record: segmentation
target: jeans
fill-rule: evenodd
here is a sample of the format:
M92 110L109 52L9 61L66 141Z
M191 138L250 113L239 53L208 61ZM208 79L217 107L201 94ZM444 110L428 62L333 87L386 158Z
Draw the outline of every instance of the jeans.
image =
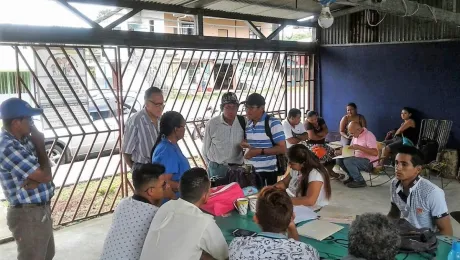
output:
M348 175L351 178L355 181L360 182L364 181L364 179L361 174L360 171L367 171L371 170L370 161L370 160L366 158L354 157L350 157L346 158L343 158L337 159L337 163Z
M209 162L208 167L208 173L210 178L212 177L216 177L221 178L225 177L227 173L228 167L227 165L220 164L213 162Z

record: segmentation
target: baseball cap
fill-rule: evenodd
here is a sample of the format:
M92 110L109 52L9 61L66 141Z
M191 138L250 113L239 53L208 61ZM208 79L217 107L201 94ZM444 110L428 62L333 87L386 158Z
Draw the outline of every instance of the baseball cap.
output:
M252 93L254 94L250 94L245 101L241 103L244 104L247 106L264 106L265 104L265 100L263 96L257 93Z
M39 108L33 108L26 102L25 101L18 98L12 98L5 100L0 106L0 119L13 119L23 117L30 117L42 114L43 110Z
M228 92L222 95L221 103L222 105L229 104L237 104L238 106L239 102L238 99L235 93L231 92Z

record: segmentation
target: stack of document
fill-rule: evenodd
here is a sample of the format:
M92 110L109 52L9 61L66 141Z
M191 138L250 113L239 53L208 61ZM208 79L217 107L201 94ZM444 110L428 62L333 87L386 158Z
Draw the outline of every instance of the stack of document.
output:
M297 228L299 235L311 238L316 240L321 241L341 230L343 227L339 225L331 223L327 221L321 220L315 220L310 222L309 222Z
M304 206L294 206L294 210L295 216L294 223L297 224L304 221L313 220L318 218L318 214L311 209L311 208Z
M334 157L333 159L345 158L354 156L354 150L349 148L351 146L347 145L344 145L346 146L343 146L342 150L342 154L339 156Z

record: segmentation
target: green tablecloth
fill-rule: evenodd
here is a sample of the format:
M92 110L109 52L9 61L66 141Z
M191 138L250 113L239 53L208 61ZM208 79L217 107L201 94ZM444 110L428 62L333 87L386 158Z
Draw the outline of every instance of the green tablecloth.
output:
M330 237L322 241L319 241L300 236L301 241L311 245L318 250L322 259L340 259L348 254L348 225L343 225L344 229L334 234ZM235 211L229 217L216 217L216 222L224 234L227 243L231 242L233 238L231 232L237 228L260 232L260 228L253 222L251 213L246 216L240 216ZM451 248L450 244L440 239L436 258L437 260L447 259L447 256ZM412 259L431 259L430 255L412 254L398 254L397 259L411 260Z

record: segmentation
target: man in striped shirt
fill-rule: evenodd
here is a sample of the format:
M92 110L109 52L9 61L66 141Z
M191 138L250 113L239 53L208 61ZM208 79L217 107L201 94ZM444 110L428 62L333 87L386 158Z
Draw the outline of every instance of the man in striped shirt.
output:
M122 149L124 158L128 165L132 168L133 164L136 163L146 164L151 162L151 151L158 136L159 131L158 126L159 119L162 114L164 107L164 98L161 90L155 87L151 87L145 91L144 99L145 103L145 108L131 116L127 121L124 136Z
M246 101L244 103L246 110L246 115L249 121L246 128L246 132L247 140L243 141L241 146L247 150L244 157L248 162L254 166L256 172L260 174L263 180L266 185L274 185L277 181L277 176L284 174L279 172L277 165L277 159L276 155L285 154L286 150L285 137L283 127L281 121L269 115L268 122L269 129L265 129L265 121L268 116L265 112L265 101L264 97L257 93L253 93L247 97ZM266 133L269 130L272 136L272 140Z

